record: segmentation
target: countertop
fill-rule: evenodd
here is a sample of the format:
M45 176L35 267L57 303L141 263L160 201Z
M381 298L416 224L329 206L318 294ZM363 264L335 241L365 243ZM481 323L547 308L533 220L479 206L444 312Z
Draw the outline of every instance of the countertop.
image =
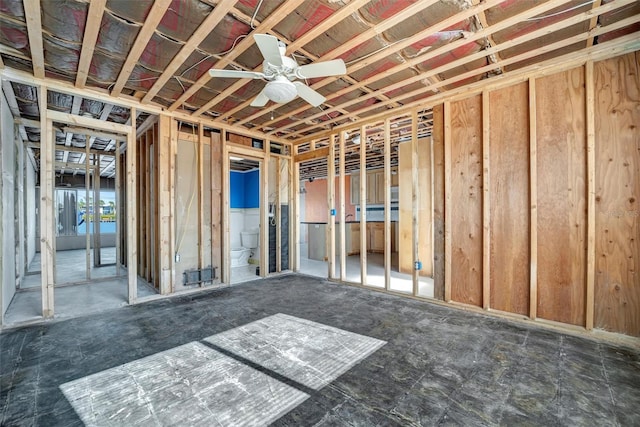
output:
M312 222L302 221L299 223L303 224L312 225L326 225L329 223L325 222ZM376 220L368 220L367 223L384 223L384 221ZM345 221L345 224L360 224L360 221ZM391 223L396 223L399 221L393 221L392 219ZM334 223L338 224L341 222L337 221Z

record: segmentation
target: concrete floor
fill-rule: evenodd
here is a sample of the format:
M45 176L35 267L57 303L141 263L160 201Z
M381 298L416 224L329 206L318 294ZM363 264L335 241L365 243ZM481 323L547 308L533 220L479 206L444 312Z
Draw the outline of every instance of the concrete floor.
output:
M238 425L398 425L542 425L640 425L640 351L550 331L533 324L526 324L297 275L286 275L221 289L154 301L94 315L5 331L0 334L0 425Z
M384 265L384 254L378 253L367 253L367 276L366 285L377 288L385 288ZM400 273L397 268L398 262L398 253L392 253L391 262L392 268L390 276L390 289L397 292L412 294L413 288L413 280L410 274ZM314 260L301 256L299 272L305 274L321 278L328 278L328 263L325 261ZM361 276L360 255L352 255L346 257L345 278L345 282L356 283L361 283ZM433 278L425 276L419 276L418 296L430 298L434 298L434 285ZM340 272L340 257L336 257L335 264L335 277L339 280Z
M112 309L127 305L128 297L128 283L125 269L121 269L120 276L116 276L116 265L109 265L97 267L92 266L90 271L92 280L87 281L86 274L85 249L81 250L58 251L56 255L56 286L54 290L54 310L56 318L64 318L75 317ZM24 277L20 288L14 296L5 314L4 325L9 326L38 320L42 318L42 307L40 263L40 256L38 252L28 267L29 274ZM140 277L138 283L138 299L156 294L155 290ZM115 263L115 248L102 248L102 263Z

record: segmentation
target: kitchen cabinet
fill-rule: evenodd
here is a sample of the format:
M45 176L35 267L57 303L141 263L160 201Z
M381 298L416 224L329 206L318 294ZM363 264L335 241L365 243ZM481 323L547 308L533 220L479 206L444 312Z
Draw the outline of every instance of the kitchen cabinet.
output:
M368 236L367 243L369 252L384 252L385 248L384 229L384 223L368 223L367 226L368 232Z
M352 205L360 205L360 174L351 174L350 177L350 201Z
M367 187L366 185L367 196L366 200L367 204L384 204L385 191L384 178L384 170L367 171ZM360 176L359 173L350 175L350 202L354 205L360 205ZM394 185L394 176L392 175L391 185ZM395 182L397 183L397 178L395 178Z

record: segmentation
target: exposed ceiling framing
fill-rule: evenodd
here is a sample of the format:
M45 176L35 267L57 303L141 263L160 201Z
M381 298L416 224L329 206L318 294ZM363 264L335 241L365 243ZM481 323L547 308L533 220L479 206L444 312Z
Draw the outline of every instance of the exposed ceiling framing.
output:
M120 106L138 102L139 110L169 111L197 122L203 119L250 135L303 145L312 139L319 148L328 144L327 131L357 128L362 121L373 121L367 136L373 164L381 153L381 136L374 130L382 125L377 118L394 112L392 146L403 139L402 112L416 106L424 106L420 124L421 135L430 134L430 105L447 97L512 76L548 61L585 56L621 39L630 46L640 38L640 3L636 0L394 0L145 0L129 1L107 0L0 0L0 69L29 73L35 78L59 81L74 87L75 92L48 90L48 108L117 123L129 122L129 108ZM207 72L210 67L260 72L263 60L252 37L260 32L274 35L287 45L286 53L300 64L342 58L348 66L346 76L310 79L307 83L328 99L317 109L298 99L284 105L271 103L260 109L249 105L265 83L257 80L211 79ZM59 128L56 139L60 172L78 173L77 169L68 166L83 160L85 144L105 154L103 176L112 175L114 140L97 133L88 137L79 129ZM23 137L35 148L39 140L39 102L35 86L3 80L2 85ZM81 92L84 88L104 95L99 102ZM154 119L144 112L137 117L138 125ZM309 167L302 175L314 178L317 168ZM358 165L347 160L347 170L356 170ZM351 143L347 148L347 156L358 147Z

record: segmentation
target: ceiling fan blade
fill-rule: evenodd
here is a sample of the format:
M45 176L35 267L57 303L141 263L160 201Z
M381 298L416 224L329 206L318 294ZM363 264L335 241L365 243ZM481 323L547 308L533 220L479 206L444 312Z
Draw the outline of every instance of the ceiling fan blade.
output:
M297 82L293 82L297 89L298 95L310 104L315 107L320 105L325 102L326 98L310 87L300 82L296 81Z
M254 34L254 39L262 55L266 61L273 65L278 66L282 66L283 64L282 58L279 47L278 39L273 36L265 34Z
M235 70L219 69L210 69L209 72L210 77L233 78L244 78L259 79L266 78L264 74L258 72L244 71Z
M265 93L265 89L263 87L263 89L254 99L251 103L250 105L253 107L262 107L266 105L269 100Z
M311 78L333 76L342 75L346 74L346 67L344 61L340 58L335 60L327 61L309 64L300 66L297 71L297 75L301 78Z

